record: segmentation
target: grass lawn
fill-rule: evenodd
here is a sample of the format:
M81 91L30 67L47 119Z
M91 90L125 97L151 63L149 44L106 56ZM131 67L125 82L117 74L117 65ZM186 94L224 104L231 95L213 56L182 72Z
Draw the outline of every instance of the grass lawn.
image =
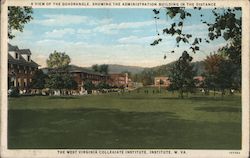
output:
M109 148L118 149L127 149L131 148L144 149L154 148L169 149L241 149L241 95L225 96L223 99L219 96L215 96L189 95L189 98L183 99L178 99L176 95L168 92L158 93L152 93L152 89L149 89L149 93L145 94L143 88L139 93L136 91L130 93L120 94L110 94L83 96L61 97L40 96L11 98L9 99L8 124L8 148L13 149L30 149L69 148L102 149Z

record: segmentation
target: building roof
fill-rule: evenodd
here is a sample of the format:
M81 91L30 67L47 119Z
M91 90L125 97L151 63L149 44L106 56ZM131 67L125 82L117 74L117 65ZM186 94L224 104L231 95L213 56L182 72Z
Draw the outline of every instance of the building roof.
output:
M14 46L8 43L8 51L18 51L19 50L18 46Z
M81 67L74 65L69 65L69 71L72 72L82 72L95 75L105 76L105 75L98 72L94 72L93 70Z
M19 56L19 59L14 59L9 53L8 55L8 63L12 64L16 64L25 66L36 67L36 69L39 65L35 62L33 60L29 61L26 61L22 56L22 55ZM20 54L25 54L31 55L31 53L29 49L19 49L18 46L14 46L8 43L8 50L11 51L15 51Z
M19 49L18 51L20 54L24 54L31 55L31 53L30 49Z
M107 76L98 72L94 72L93 70L81 67L74 65L69 65L68 70L69 72L74 73L85 73L94 75L103 76ZM44 73L48 73L48 71L53 70L52 68L42 68L42 70Z
M16 64L26 66L34 67L38 67L39 65L32 60L29 62L27 62L21 55L19 59L19 60L14 59L9 53L8 55L8 63L12 64Z

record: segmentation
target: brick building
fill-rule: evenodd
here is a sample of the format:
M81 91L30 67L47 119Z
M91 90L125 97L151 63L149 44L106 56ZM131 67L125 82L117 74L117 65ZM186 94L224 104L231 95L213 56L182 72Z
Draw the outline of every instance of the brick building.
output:
M31 82L32 82L32 77L34 73L38 68L39 65L32 60L31 57L31 51L28 49L19 49L18 46L14 46L10 44L8 44L8 88L12 87L16 87L20 90L22 91L26 90L25 91L29 90Z
M129 78L127 73L124 74L120 73L104 75L104 74L98 72L94 72L93 70L81 67L76 66L74 65L70 65L68 68L69 73L71 74L73 78L76 82L78 86L77 91L80 92L80 93L85 91L83 87L84 83L88 80L92 82L94 85L98 85L100 82L104 82L110 85L111 86L119 87L123 87L125 88L129 86L129 83L131 83L131 79ZM48 74L49 71L51 71L53 70L48 68L44 68L42 69L45 74Z
M109 77L110 75L109 83L110 85L120 87L128 87L129 83L130 81L131 83L131 79L128 77L128 73L118 73L114 74L110 74Z
M69 70L69 71L72 75L75 81L77 82L78 88L79 91L83 91L83 86L85 81L88 80L92 81L92 83L96 85L100 83L101 82L107 82L109 81L109 77L110 76L106 75L96 72L92 71L88 69L72 65L70 65Z
M168 77L155 77L154 80L154 85L157 86L161 86L168 87L170 85L170 81Z

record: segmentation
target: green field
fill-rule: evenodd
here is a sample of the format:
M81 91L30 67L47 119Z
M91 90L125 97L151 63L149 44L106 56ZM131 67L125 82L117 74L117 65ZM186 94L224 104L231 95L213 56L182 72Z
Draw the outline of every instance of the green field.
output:
M146 95L142 89L139 93L136 91L130 93L118 94L109 94L82 96L56 97L44 96L25 96L9 99L8 124L8 148L13 149L24 149L29 148L34 149L65 148L106 149L104 148L123 149L135 148L140 149L154 149L152 148L170 149L241 149L241 95L226 96L222 99L219 95L215 97L211 96L204 96L200 94L192 95L185 99L180 99L174 94L168 92L158 93L152 93L152 89L149 89L149 93Z

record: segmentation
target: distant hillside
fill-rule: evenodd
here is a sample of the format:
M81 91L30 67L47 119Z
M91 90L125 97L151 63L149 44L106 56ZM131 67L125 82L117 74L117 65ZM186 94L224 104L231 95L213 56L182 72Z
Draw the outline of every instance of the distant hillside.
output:
M145 68L144 72L152 72L152 75L155 76L164 76L168 75L169 70L173 65L175 62L172 62L165 65L162 65L150 68Z
M109 65L108 69L109 67L109 73L120 73L124 72L128 71L126 72L131 72L132 74L141 73L145 68L137 66L129 66L114 64L109 64L108 67ZM91 69L91 67L87 68L90 69Z
M150 73L151 75L151 77L160 76L168 76L169 71L175 62L172 62L165 65L156 66L156 67L147 68L136 66L129 66L114 64L110 64L109 67L109 72L110 74L115 73L129 72L134 75L137 74L146 73ZM202 61L192 62L193 66L194 64L194 69L197 70L197 75L201 75L204 71L204 62ZM81 67L73 65L69 65L71 66L71 69L81 69L83 72L83 70L87 72L94 72L91 67ZM47 73L48 69L47 71L48 68L43 68L44 73Z
M201 74L205 72L205 70L204 61L196 61L198 62L193 62L194 68L197 72L197 75L203 75Z
M170 68L172 67L175 62L170 62L172 63L169 63L165 65L158 66L150 68L145 68L144 72L149 72L149 71L153 72L151 74L154 76L167 76L169 73ZM204 71L204 62L202 61L198 61L196 62L192 62L193 66L194 64L194 68L197 72L197 75L201 75Z

